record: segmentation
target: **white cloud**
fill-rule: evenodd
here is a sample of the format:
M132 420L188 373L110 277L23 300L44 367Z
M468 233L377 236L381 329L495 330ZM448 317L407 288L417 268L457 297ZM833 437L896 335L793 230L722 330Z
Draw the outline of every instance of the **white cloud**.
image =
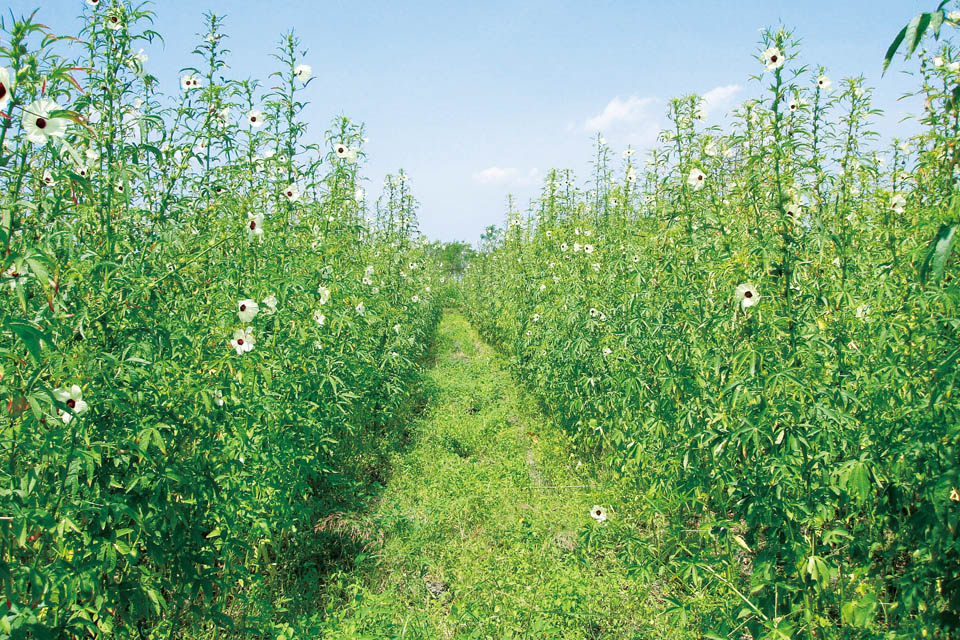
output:
M715 113L725 114L733 105L734 98L742 91L743 87L739 83L715 87L702 96L703 100L703 110L708 117Z
M625 125L637 125L643 123L650 118L649 108L657 103L656 98L648 97L631 96L625 100L617 96L611 100L600 114L586 120L584 128L589 134Z
M481 184L511 184L521 186L531 185L537 182L538 176L538 168L533 168L524 173L515 168L503 168L494 166L474 173L472 179Z

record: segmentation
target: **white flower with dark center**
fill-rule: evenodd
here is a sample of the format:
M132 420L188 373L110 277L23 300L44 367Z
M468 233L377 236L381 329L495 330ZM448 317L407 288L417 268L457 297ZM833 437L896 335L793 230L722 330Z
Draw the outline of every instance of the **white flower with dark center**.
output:
M318 285L318 293L320 297L319 301L321 305L325 304L329 301L330 297L330 289L322 285Z
M585 244L583 248L584 252L587 254L592 254L594 250L594 246L591 244Z
M698 168L692 168L687 180L687 184L695 190L701 189L705 183L705 174Z
M350 151L346 144L340 143L336 143L334 146L334 150L335 154L338 158L347 158Z
M415 294L411 297L411 301L414 303L418 303L421 301L420 300L419 296Z
M230 343L231 347L235 349L237 355L252 351L254 347L255 341L252 331L252 327L248 327L245 329L238 329L234 332L233 337Z
M534 314L532 318L533 323L534 322L538 322L540 319L540 314Z
M788 107L791 112L794 112L806 103L799 98L792 98L788 103Z
M86 4L93 7L96 7L100 5L100 0L86 0Z
M215 404L219 407L223 407L225 402L224 400L222 391L218 389L213 392L213 400Z
M262 225L264 217L262 213L252 214L248 214L247 228L249 240L253 240L255 237L262 240L263 233L264 233Z
M786 216L796 223L800 223L801 206L798 202L789 202L784 207Z
M748 283L744 283L737 286L735 290L735 298L739 305L744 309L754 305L758 302L760 297L756 287Z
M623 151L622 155L624 159L628 158L634 155L635 151L632 149L628 149L624 151Z
M46 173L45 173L42 179L45 185L48 186L52 186L55 184L55 180L49 172L48 172Z
M50 137L63 137L67 127L67 119L59 117L50 118L50 114L62 109L57 103L49 99L39 99L23 109L22 125L25 131L27 140L35 144L45 144Z
M4 273L4 276L9 279L9 285L12 290L17 288L16 287L29 276L29 269L28 264L24 263L19 265L15 264L7 269Z
M309 80L312 75L312 69L310 65L302 64L295 67L294 72L295 77L299 80L303 82Z
M250 125L255 128L259 128L263 125L265 120L263 112L258 110L252 110L247 113L247 120Z
M259 306L253 299L245 299L238 302L238 315L241 322L248 325L259 312Z
M5 67L0 67L0 110L4 110L9 102L14 85L14 80L11 76L9 69Z
M80 166L77 171L77 175L81 177L82 178L88 178L89 176L89 169L85 166Z
M106 24L107 28L114 31L119 30L123 26L123 22L120 14L116 11L111 11L106 18Z
M54 398L59 402L65 404L69 410L65 411L58 409L58 414L65 425L69 423L73 417L81 415L87 411L89 407L82 397L82 390L78 385L74 384L68 389L62 389L58 388L53 391Z
M196 76L192 74L188 74L181 78L181 86L184 91L187 91L199 88L200 86L200 79Z
M589 313L591 317L597 317L599 313L599 311L595 308L590 307L592 308L589 309Z
M820 75L817 80L818 87L823 91L830 91L832 87L832 82L828 76L824 75Z
M365 314L365 307L363 302L360 302L355 308L356 313L362 316Z
M606 521L607 517L605 509L601 506L597 505L594 505L590 513L591 517L595 519L599 523Z
M299 200L300 196L300 192L298 186L295 184L289 184L283 191L284 196L291 202L295 202Z
M611 355L612 351L609 347L603 347L602 352L603 356L607 356Z
M766 70L771 71L782 67L784 63L784 57L778 47L770 47L761 54L761 59L765 66Z
M626 178L627 182L631 183L635 183L637 179L637 174L634 168L630 168L626 174Z
M562 252L566 252L568 249L568 245L566 242L562 242L560 245L560 249Z
M901 215L905 212L906 200L903 195L898 193L894 195L891 199L891 209L896 213Z
M117 183L115 186L115 190L118 194L122 195L125 194L125 187L123 183Z
M265 314L270 315L276 313L278 301L275 295L271 294L262 301L266 308L264 311Z
M324 314L318 309L313 312L313 318L319 326L324 326L326 318Z

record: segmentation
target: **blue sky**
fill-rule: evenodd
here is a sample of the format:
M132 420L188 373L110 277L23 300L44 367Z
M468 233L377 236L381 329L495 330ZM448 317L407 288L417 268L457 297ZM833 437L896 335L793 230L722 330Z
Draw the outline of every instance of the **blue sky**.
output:
M761 28L784 23L802 39L802 62L827 66L832 79L863 74L876 91L874 104L887 112L874 129L886 137L910 134L916 126L898 122L905 113L917 111L917 100L896 100L917 85L902 72L916 67L900 61L881 79L881 58L894 35L916 13L936 7L935 0L736 1L689 0L685 3L644 0L430 2L338 1L168 0L155 3L156 28L167 41L147 49L149 71L160 78L164 93L178 93L178 69L197 62L190 54L203 28L203 11L225 15L231 77L264 79L276 68L270 55L282 34L293 27L309 52L305 59L317 78L306 91L308 136L319 141L332 116L342 113L367 124L369 193L378 194L384 174L402 167L410 174L414 195L419 200L421 229L430 239L476 241L486 225L502 223L508 192L524 204L538 192L543 175L552 167L574 169L582 180L587 178L593 131L599 126L616 152L630 142L642 149L662 123L667 101L677 95L714 92L715 100L707 122L720 120L725 109L760 91L760 84L749 79L762 68L756 58ZM8 0L9 9L18 17L40 6L37 19L61 34L76 34L83 0Z

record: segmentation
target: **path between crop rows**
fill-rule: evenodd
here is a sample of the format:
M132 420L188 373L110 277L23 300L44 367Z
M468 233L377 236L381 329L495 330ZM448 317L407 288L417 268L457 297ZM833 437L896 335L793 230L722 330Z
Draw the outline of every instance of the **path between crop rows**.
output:
M440 323L436 361L428 374L431 402L413 427L411 448L395 456L392 475L371 517L382 532L382 541L358 560L355 570L334 580L342 605L334 611L337 638L661 638L675 636L661 627L662 616L651 615L664 606L645 587L639 589L615 554L598 552L584 534L601 530L589 517L591 506L604 501L599 487L576 474L577 462L555 428L538 414L530 400L511 378L499 356L479 339L463 316L449 311Z

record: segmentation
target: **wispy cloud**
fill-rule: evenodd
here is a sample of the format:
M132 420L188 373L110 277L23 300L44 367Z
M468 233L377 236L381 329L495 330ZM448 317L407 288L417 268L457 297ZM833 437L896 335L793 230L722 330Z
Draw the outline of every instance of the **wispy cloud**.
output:
M626 125L634 125L641 124L650 118L650 108L658 102L655 98L649 97L631 96L624 100L617 96L610 101L600 114L587 119L584 125L585 130L592 133Z
M525 173L515 168L505 168L493 166L474 173L473 178L477 183L488 185L498 184L499 185L508 184L524 186L536 183L539 175L537 168L533 168Z
M734 100L744 87L738 84L732 84L715 87L703 95L703 108L706 116L717 115L715 114L724 115L733 105Z
M661 127L661 101L654 97L631 96L625 99L615 96L600 113L587 119L583 125L584 131L592 133L601 131L610 138L620 143L643 147L652 145L656 140Z

